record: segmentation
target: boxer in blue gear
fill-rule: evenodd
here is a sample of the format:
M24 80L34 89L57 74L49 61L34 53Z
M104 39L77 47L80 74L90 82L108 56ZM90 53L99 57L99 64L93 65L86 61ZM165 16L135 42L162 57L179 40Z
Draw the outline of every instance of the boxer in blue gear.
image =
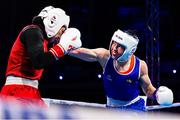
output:
M103 77L104 87L106 95L107 101L107 107L110 108L124 109L145 111L145 102L140 96L140 92L139 94L140 86L143 90L143 91L148 98L152 99L156 99L157 95L156 96L156 91L160 92L160 91L153 86L150 80L148 73L148 69L147 65L145 61L141 60L137 57L134 54L137 48L139 41L138 37L135 35L130 31L122 32L124 31L118 30L113 34L109 47L109 50L102 48L91 49L85 48L80 48L70 52L69 55L76 57L83 60L91 62L95 62L95 61L99 62L103 69ZM163 103L171 103L170 99L166 99L171 92L167 92L171 90L169 89L163 89L161 92L162 92L161 97L159 93L158 95L162 98Z

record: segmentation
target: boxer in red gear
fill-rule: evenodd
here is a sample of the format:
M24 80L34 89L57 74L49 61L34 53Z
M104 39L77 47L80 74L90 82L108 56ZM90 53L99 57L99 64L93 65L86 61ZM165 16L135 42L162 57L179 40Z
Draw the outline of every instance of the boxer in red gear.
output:
M46 6L39 14L39 15L34 17L31 25L28 25L23 28L16 39L11 51L9 58L8 63L6 74L6 81L1 91L1 95L2 95L4 100L7 97L13 96L23 104L30 106L34 104L37 104L41 106L46 106L44 102L41 97L40 93L38 89L38 82L41 78L44 68L57 60L66 54L68 50L67 46L80 47L81 43L80 38L80 32L76 36L77 31L73 34L71 34L72 30L68 28L70 20L69 16L65 12L65 11L59 8L55 8L51 6ZM60 39L64 33L66 33L65 36L70 33L72 38L65 37L63 38L67 40L62 40L60 44ZM78 40L71 41L75 36ZM64 32L68 29L70 32ZM78 41L78 44L73 44Z

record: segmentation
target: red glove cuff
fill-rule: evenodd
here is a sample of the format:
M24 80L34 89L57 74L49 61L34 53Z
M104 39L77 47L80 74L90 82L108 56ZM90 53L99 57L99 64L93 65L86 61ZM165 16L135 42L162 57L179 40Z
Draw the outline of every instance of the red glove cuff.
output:
M62 46L58 44L56 45L52 48L51 47L50 52L54 55L56 59L58 59L63 56L64 56L64 50Z

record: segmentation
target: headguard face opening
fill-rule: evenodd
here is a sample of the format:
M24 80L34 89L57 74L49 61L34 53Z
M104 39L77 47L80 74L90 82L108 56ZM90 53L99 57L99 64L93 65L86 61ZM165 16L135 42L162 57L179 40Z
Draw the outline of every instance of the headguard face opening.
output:
M138 38L135 38L127 33L124 32L120 30L118 30L113 34L110 44L110 51L111 49L112 41L114 41L118 43L123 46L124 46L125 49L123 54L119 57L118 58L117 60L120 62L128 61L132 55L136 50L139 40Z
M40 12L38 16L42 16L40 17L44 20L43 21L45 28L46 33L48 38L51 38L55 36L63 25L64 26L67 28L68 28L70 20L70 17L67 15L66 15L65 11L59 8L55 8L51 6L47 6L49 7L46 7Z

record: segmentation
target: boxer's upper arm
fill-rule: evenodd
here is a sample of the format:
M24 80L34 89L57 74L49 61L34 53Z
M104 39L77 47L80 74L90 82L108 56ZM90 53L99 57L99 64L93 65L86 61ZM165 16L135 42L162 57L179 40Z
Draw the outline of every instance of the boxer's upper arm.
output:
M24 45L26 49L29 56L29 58L33 64L34 67L38 69L44 68L46 66L50 64L54 61L55 61L55 60L52 54L48 52L45 52L44 49L43 43L44 39L42 33L42 32L39 28L35 27L31 28L29 28L25 30L21 33L20 39L21 41Z
M96 50L95 48L96 57L97 55L97 60L101 65L104 69L106 63L108 59L110 54L109 52L110 51L104 48L97 48Z
M154 86L153 86L149 77L148 72L147 64L143 61L141 61L141 66L140 70L141 68L140 72L141 70L140 75L141 85L144 92L148 97L152 98L153 96L154 91L156 90Z

